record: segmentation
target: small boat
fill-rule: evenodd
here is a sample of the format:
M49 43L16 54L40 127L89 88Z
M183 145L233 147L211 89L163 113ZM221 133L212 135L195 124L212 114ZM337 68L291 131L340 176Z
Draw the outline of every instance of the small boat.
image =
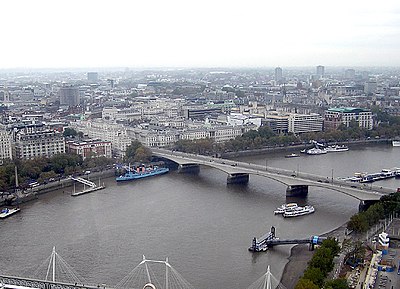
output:
M392 142L392 146L395 147L400 147L400 140L393 140Z
M318 155L325 154L328 152L324 149L318 148L313 148L308 150L307 149L306 154L311 155Z
M5 208L0 211L0 217L1 219L6 218L20 211L20 208L16 207L18 208L14 208L8 209L10 208Z
M299 207L295 209L290 211L286 211L283 213L283 217L287 218L291 217L295 217L300 216L311 214L315 212L315 210L313 206L308 206L310 205L303 207Z
M287 203L289 204L284 204L277 208L274 212L274 214L282 214L286 211L290 211L294 210L299 207L298 206L297 203Z
M306 149L303 149L299 152L302 153L306 153Z
M292 154L285 155L285 158L290 158L299 157L299 155L295 153L290 153Z
M333 146L328 146L324 149L328 152L344 152L349 150L349 148L347 146L343 145L331 145Z
M132 171L129 166L125 174L118 177L116 179L117 182L125 181L129 181L143 178L164 174L169 172L168 168L153 166L155 167L149 167L141 166Z

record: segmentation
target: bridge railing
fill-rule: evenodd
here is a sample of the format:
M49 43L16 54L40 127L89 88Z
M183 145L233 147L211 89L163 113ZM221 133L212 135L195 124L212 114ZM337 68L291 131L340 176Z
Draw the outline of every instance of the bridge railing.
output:
M56 282L26 278L12 276L0 275L0 283L3 284L21 286L33 288L44 289L85 289L83 288L92 289L99 289L100 286L89 285L79 284L75 283L75 284L70 283ZM105 289L105 287L101 287L102 289Z

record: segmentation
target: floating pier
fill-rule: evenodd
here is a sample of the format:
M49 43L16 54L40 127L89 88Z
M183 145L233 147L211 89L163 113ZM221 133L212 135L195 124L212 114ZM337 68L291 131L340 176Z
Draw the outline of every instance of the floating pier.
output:
M82 191L76 192L75 189L75 185L74 188L74 192L70 194L72 195L70 196L78 196L100 190L105 188L105 186L97 185L93 182L86 179L80 177L76 178L75 177L71 177L72 180L76 182L82 183L84 185L84 189ZM85 185L89 186L89 188L85 189ZM100 184L100 179L99 182Z
M259 252L266 251L274 246L280 245L297 244L310 244L310 250L313 250L315 245L320 245L327 237L312 236L306 239L281 239L276 237L275 233L276 231L273 225L270 232L263 236L258 239L255 236L252 241L252 245L247 250L254 252Z
M97 186L95 187L91 187L82 191L76 192L74 192L70 195L73 196L78 196L89 193L99 190L103 189L106 187L104 186Z

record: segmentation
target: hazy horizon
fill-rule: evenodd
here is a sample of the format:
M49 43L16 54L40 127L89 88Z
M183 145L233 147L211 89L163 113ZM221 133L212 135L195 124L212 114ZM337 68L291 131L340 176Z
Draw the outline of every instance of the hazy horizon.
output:
M322 65L329 67L400 67L400 1L386 0L379 6L372 0L338 1L327 3L315 0L303 1L290 0L274 2L255 0L241 1L194 1L172 0L135 1L121 0L110 1L44 0L5 0L0 3L3 12L0 21L3 30L0 51L0 69L44 69L107 68L128 67L133 69L194 68L234 68L311 67Z

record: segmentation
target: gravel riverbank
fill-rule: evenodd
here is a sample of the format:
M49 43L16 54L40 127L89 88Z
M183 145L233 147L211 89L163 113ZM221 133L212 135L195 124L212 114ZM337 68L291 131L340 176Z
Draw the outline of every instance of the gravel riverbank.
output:
M284 269L280 282L287 288L294 288L298 281L300 279L313 255L314 251L310 251L308 244L303 244L299 245L295 245L291 250L291 253L288 259L289 260ZM347 223L327 233L320 235L326 237L334 237L341 241L345 235Z

